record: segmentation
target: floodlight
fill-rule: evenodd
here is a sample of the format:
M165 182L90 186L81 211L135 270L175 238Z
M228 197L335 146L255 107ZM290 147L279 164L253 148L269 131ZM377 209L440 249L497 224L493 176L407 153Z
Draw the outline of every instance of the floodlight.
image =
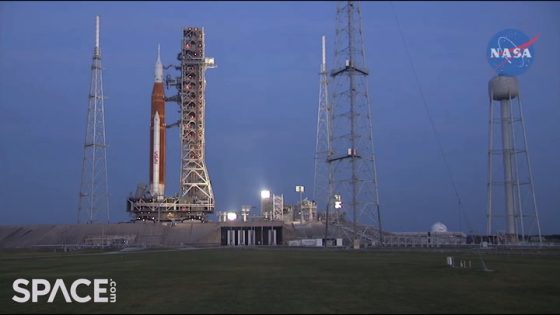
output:
M262 190L261 193L261 199L266 199L270 198L270 191L268 190Z
M230 221L235 221L237 218L237 214L234 212L228 212L227 215L227 219Z

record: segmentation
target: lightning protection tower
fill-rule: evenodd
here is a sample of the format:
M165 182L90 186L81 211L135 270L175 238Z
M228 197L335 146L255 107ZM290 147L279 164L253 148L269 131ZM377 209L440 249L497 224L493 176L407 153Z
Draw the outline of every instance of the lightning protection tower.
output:
M102 81L102 76L101 55L99 41L99 15L96 18L96 29L95 44L91 69L91 79L87 119L87 123L84 146L84 153L80 192L79 196L78 223L97 223L109 221L108 180L107 170L106 143L104 116L104 101Z
M329 113L329 136L332 142L329 146L327 160L331 172L329 176L333 190L329 199L329 208L332 207L333 194L338 196L343 205L342 212L350 215L350 219L340 215L335 216L337 228L345 232L353 242L355 248L362 244L383 243L381 219L380 214L373 140L372 111L370 105L368 91L368 78L369 72L366 67L360 7L359 3L349 1L339 3L337 9L337 24L335 44L334 68L331 72L333 93L332 98L332 109Z
M326 59L325 36L322 36L322 62L320 68L319 105L317 116L317 121L315 159L314 187L313 192L313 199L316 201L318 209L328 210L329 197L332 193L332 187L328 184L331 183L328 175L332 173L329 169L330 164L326 162L330 152L332 143L330 126L329 122L330 118L328 113L331 111L328 94L328 73L326 63ZM328 211L326 211L326 219L328 223Z
M488 164L488 186L487 231L488 235L500 234L503 242L514 243L529 241L528 236L533 234L541 242L541 232L533 182L533 178L527 145L527 138L517 77L500 75L490 80L489 85L489 129Z

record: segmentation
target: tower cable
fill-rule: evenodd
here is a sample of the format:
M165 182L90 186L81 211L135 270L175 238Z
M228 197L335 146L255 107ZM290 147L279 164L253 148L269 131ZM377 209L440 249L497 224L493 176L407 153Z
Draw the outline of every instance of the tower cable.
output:
M463 209L462 200L457 187L456 182L447 159L439 134L434 123L430 109L428 105L423 91L412 59L408 47L398 16L395 6L392 0L391 5L392 11L395 18L399 33L404 46L404 49L412 71L416 86L420 95L422 103L427 115L438 149L440 155L442 159L453 190L457 201L457 208L459 212L460 230L462 227L462 218L465 221L466 227L471 234L474 232L472 227ZM484 271L490 271L487 267L483 259L479 250L477 251Z

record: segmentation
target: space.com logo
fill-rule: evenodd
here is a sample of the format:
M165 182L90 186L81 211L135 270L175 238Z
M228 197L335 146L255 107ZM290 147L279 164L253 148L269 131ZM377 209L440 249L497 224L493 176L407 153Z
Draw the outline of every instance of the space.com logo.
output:
M47 279L33 279L29 280L21 278L13 281L13 289L16 293L11 299L18 303L26 303L30 301L34 303L40 302L40 297L44 297L48 296L46 303L53 303L56 297L63 297L66 303L70 303L74 302L81 303L87 303L91 301L94 303L116 303L116 282L111 279L94 279L93 281L86 279L78 279L72 282L68 289L63 279L56 279L53 286ZM81 294L77 293L79 287ZM88 294L84 294L87 289Z
M521 31L513 29L506 29L495 34L490 41L487 48L487 55L489 63L494 70L499 74L513 76L519 75L525 72L530 66L534 60L535 52L533 44L538 40L539 35L530 38Z

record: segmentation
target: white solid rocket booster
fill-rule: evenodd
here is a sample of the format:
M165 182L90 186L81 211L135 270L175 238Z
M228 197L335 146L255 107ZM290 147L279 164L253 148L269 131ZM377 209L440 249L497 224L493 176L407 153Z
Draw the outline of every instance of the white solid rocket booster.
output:
M153 180L151 184L152 188L153 195L158 196L162 193L159 181L160 159L160 121L159 114L157 111L154 116L153 127L154 125L153 136L153 153L152 151L153 159Z

